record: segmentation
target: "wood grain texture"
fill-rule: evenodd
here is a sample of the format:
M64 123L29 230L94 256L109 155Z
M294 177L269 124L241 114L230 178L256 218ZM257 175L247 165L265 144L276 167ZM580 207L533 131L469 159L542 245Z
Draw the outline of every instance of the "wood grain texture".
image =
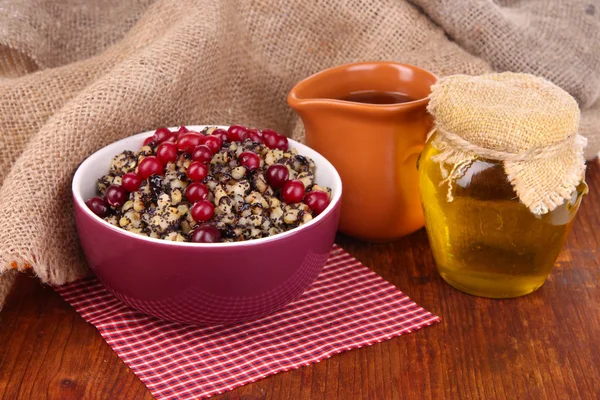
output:
M368 347L340 354L318 364L267 378L214 398L223 399L442 399L598 399L600 394L600 168L596 163L589 165L587 179L591 192L585 199L567 243L547 283L535 293L518 299L490 300L463 294L443 282L436 270L423 230L392 244L365 244L340 235L337 242L365 264L409 295L419 304L442 317L441 323L414 333ZM4 399L152 399L144 386L108 346L93 327L87 323L51 289L43 286L31 276L20 276L5 308L0 314L0 397Z

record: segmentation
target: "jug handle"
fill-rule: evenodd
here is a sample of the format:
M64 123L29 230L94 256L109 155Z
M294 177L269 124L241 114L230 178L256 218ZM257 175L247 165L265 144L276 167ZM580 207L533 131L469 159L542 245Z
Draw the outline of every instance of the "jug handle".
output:
M415 162L415 166L418 170L418 163L419 157L424 148L425 144L417 144L410 147L406 150L401 151L404 153L404 157L401 162L403 164L407 162L410 159L416 156Z

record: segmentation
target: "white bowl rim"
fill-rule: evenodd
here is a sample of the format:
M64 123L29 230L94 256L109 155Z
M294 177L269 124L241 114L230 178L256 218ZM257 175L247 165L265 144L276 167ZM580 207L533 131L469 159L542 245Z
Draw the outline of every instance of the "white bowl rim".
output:
M116 145L136 137L146 137L155 133L155 129L133 135L116 141L96 151L81 163L74 174L72 184L72 193L75 201L85 213L103 224L110 229L131 238L164 245L185 247L208 248L224 248L229 247L256 246L270 242L282 240L310 227L318 224L340 203L342 192L342 182L338 172L332 164L318 152L303 144L288 138L288 140L293 147L298 149L299 154L308 156L319 166L325 165L333 176L332 197L329 205L322 213L307 223L282 233L267 237L236 242L206 243L179 242L139 235L113 225L104 220L92 212L86 205L81 193L81 184L84 178L82 170L96 158L104 155L111 147L120 147ZM228 129L227 125L185 125L189 130L198 132L207 127L214 127ZM177 131L180 127L168 127L172 131ZM337 186L339 190L333 190ZM113 153L111 157L117 154Z

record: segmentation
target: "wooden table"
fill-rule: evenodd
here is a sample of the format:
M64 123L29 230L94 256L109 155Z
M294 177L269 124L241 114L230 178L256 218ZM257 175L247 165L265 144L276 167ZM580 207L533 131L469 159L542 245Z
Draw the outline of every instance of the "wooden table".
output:
M535 293L518 299L492 300L466 295L445 284L437 273L423 230L392 244L365 244L340 235L338 243L364 263L413 298L416 302L443 318L441 323L383 343L337 355L318 364L267 378L214 398L221 399L454 399L599 399L600 392L600 166L594 162L588 169L589 196L585 198L567 244L546 284ZM28 398L77 399L152 399L148 390L107 345L94 328L86 322L50 288L42 286L35 278L25 275L20 277L0 317L0 395L3 399Z

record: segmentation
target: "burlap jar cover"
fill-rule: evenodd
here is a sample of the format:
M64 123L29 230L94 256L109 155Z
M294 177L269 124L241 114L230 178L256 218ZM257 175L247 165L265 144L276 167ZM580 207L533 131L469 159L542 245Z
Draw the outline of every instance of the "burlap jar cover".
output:
M578 132L580 113L576 100L561 88L542 78L527 74L513 73L500 73L478 76L455 75L441 79L432 89L428 110L434 116L436 136L432 144L441 152L431 159L440 164L444 181L448 186L448 201L452 201L452 182L459 178L476 158L502 161L508 179L521 201L534 214L541 215L553 210L570 197L583 178L585 167L583 151L587 141Z

